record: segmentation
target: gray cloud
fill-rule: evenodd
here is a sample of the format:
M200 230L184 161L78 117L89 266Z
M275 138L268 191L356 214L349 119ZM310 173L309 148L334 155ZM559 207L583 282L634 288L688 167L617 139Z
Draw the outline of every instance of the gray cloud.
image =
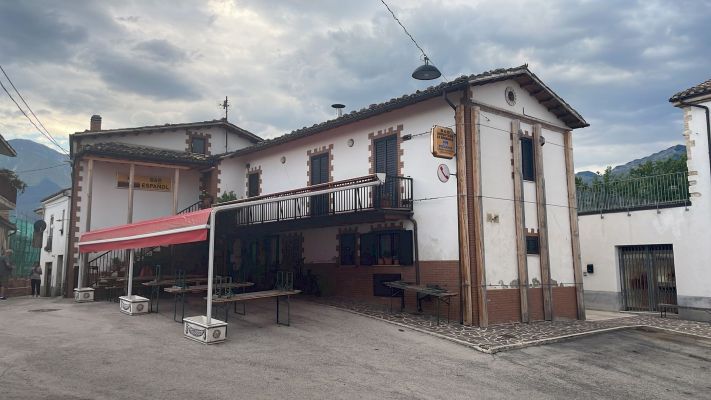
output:
M287 1L240 0L213 2L174 1L168 8L163 2L0 3L0 60L36 109L50 110L42 116L44 124L66 133L85 129L90 114L101 113L106 127L114 127L220 118L217 102L227 94L232 101L231 120L267 138L333 117L332 102L344 102L351 111L438 83L411 80L410 73L420 63L418 51L379 2ZM575 132L576 166L582 168L621 163L681 141L680 113L666 101L672 93L708 79L711 29L705 19L711 14L711 1L571 1L498 0L494 2L389 0L390 6L448 78L528 62L532 70L591 122L592 126ZM7 136L37 137L7 102L0 101L0 122Z
M150 40L140 42L133 47L136 52L149 58L155 61L170 63L174 63L187 60L188 56L187 52L166 40L160 39L152 39Z

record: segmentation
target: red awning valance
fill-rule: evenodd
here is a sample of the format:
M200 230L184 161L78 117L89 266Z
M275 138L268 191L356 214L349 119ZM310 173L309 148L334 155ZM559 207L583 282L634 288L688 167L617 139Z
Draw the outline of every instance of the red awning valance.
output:
M202 241L206 240L209 227L209 220L211 209L206 209L195 212L175 215L137 222L135 223L100 229L82 234L78 246L81 253L104 251L122 249L131 249L162 246Z

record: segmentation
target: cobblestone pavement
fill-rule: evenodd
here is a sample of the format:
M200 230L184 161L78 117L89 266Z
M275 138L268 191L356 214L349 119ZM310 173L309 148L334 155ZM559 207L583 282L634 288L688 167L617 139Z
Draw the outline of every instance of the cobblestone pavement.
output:
M483 328L465 326L453 321L449 323L444 319L438 326L435 317L398 311L389 312L388 308L337 298L312 298L313 301L385 321L430 334L465 345L486 353L492 353L519 348L555 342L582 336L614 330L634 328L660 330L697 336L711 339L711 323L680 320L673 317L661 318L657 315L644 314L594 321L540 321L526 324L520 323L501 324Z

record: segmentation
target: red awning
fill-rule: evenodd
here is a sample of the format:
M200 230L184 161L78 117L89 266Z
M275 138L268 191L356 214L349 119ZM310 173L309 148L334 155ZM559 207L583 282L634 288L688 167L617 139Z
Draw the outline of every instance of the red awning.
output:
M135 223L100 229L82 234L78 246L81 253L104 251L122 249L131 249L162 246L202 241L206 240L209 227L209 220L211 209L206 209L195 212L175 215L137 222Z

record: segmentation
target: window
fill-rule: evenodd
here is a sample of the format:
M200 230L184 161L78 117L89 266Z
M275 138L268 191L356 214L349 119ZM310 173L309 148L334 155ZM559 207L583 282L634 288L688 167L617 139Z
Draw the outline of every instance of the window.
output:
M52 248L54 225L54 218L53 214L50 218L50 225L49 223L47 242L45 247L45 251L49 252L53 249Z
M340 237L339 243L340 261L340 265L356 265L356 234L341 234Z
M205 154L206 154L206 139L201 137L191 137L190 146L190 150L192 153Z
M522 169L522 176L524 180L529 181L535 181L535 166L534 155L533 140L530 138L521 138Z
M413 265L413 238L412 231L406 230L398 230L396 231L379 231L361 235L360 246L361 265Z
M248 175L248 191L247 195L248 197L252 197L259 196L260 177L260 173L251 173L249 174Z
M540 254L539 236L526 236L526 248L527 254Z

